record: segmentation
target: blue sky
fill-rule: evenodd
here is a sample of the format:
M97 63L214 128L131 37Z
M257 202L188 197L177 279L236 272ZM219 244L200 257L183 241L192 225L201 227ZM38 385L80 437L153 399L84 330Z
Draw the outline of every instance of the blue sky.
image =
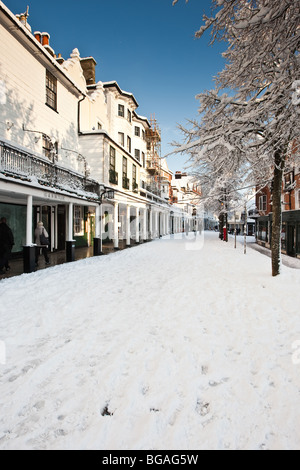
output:
M29 4L29 23L34 31L48 32L50 36L50 44L56 54L61 53L66 60L74 48L78 47L81 57L93 56L97 62L96 81L107 81L116 80L123 90L133 93L139 104L138 114L150 118L154 113L162 132L162 156L171 151L170 143L175 140L180 141L181 136L177 124L185 124L186 120L197 117L198 102L195 95L214 86L213 77L225 66L220 52L226 48L224 44L209 45L209 34L200 39L194 39L194 34L202 24L202 16L205 11L209 16L212 0L180 0L174 7L171 0L53 0L46 2L39 0L4 0L5 5L15 14L24 12ZM172 156L167 159L171 171L183 169L185 158L181 156Z

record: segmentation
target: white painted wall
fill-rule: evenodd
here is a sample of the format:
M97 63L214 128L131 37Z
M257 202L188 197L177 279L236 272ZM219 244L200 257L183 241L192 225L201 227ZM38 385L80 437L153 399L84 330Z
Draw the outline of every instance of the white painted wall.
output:
M57 87L57 112L46 105L46 69L33 54L0 24L0 85L1 93L0 98L1 102L0 111L0 137L8 140L15 145L25 147L38 154L43 154L41 134L24 132L23 125L28 129L43 132L58 141L59 163L76 171L82 171L82 164L78 164L76 154L69 155L61 150L61 146L78 151L77 116L78 93L76 97L70 83L70 90L58 80ZM11 121L14 125L8 132L6 122Z

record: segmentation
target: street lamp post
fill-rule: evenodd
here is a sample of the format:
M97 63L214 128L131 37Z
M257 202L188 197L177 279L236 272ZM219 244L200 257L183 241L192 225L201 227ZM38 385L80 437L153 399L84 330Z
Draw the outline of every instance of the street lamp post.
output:
M114 190L110 188L104 187L106 186L101 186L100 189L98 210L96 210L96 231L94 241L94 250L93 252L94 256L98 256L103 254L102 247L103 225L102 203L104 198L110 200L114 199Z

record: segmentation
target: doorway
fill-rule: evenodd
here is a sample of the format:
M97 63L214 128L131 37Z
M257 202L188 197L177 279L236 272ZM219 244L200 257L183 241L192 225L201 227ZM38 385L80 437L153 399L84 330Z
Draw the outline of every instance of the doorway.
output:
M292 225L288 225L288 230L287 249L287 255L295 257L296 255L296 227L293 223Z

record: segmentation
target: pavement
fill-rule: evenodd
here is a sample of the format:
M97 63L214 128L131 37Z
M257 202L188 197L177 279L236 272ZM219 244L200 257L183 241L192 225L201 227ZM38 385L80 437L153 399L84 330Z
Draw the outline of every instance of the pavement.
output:
M50 265L46 265L42 253L39 258L39 263L35 270L38 271L54 266L66 263L66 253L64 250L62 251L49 252ZM20 275L24 273L23 266L23 258L21 254L19 257L13 258L9 261L10 269L9 271L2 275L0 275L0 280ZM88 258L93 256L93 247L79 247L75 249L75 261ZM116 251L114 248L113 243L104 243L102 250L104 255L107 255ZM119 245L119 249L122 250L130 247L127 247L124 241L120 240ZM135 246L133 242L131 246Z
M66 263L66 255L65 251L57 251L55 252L49 253L50 265L46 266L43 256L41 254L39 261L39 265L36 269L36 271L49 268L49 267ZM10 260L10 270L3 275L0 275L0 280L20 275L24 273L23 268L23 256ZM266 256L271 257L271 250L261 246L256 243L254 237L247 237L247 248L253 249ZM79 247L75 249L75 261L88 258L93 256L93 247ZM300 269L300 259L292 257L282 254L282 264L294 269ZM108 244L103 244L103 253L106 255L115 252L113 242ZM119 249L122 250L128 248L123 240L119 240ZM238 242L243 244L243 237L239 236L238 238ZM135 246L133 240L131 246Z
M260 253L271 258L271 250L262 246L257 243L256 242L255 237L253 237L247 236L247 249L249 248L259 252ZM300 269L300 259L295 257L288 256L284 254L282 254L282 264L288 267L295 269ZM237 242L243 244L244 244L244 236L241 235L237 237ZM234 236L230 236L230 238L234 238Z
M282 264L288 267L295 269L300 269L300 259L289 256L282 254ZM246 246L257 251L271 258L271 250L267 248L261 246L255 243L250 243Z

